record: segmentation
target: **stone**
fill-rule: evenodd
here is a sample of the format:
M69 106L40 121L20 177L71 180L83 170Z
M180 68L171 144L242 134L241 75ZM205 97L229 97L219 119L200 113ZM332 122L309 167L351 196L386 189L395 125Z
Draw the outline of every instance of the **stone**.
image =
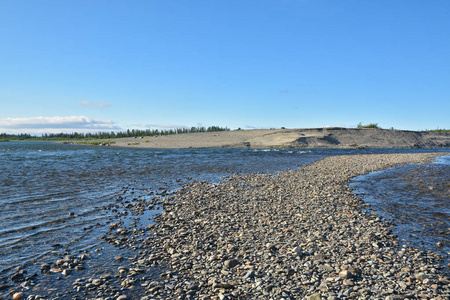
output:
M245 275L242 277L245 279L249 278L251 279L255 277L255 272L252 270L248 270L250 271L247 271Z
M301 248L297 246L293 248L292 249L291 251L295 254L299 256L301 256L303 252Z
M219 283L213 285L213 289L219 288L220 289L234 289L234 285L232 284L227 283L223 282Z
M354 286L354 284L352 280L350 279L344 279L343 281L343 285L346 286Z
M344 279L349 279L353 277L353 274L348 270L344 270L340 272L339 273L339 277L343 278Z
M23 292L17 292L19 293L14 293L13 295L13 299L16 300L22 299L24 295Z
M322 282L319 286L319 290L323 292L327 292L329 289L327 284L325 283L327 282Z
M240 262L240 261L236 259L229 259L224 262L225 267L229 268L233 268L241 263Z
M24 275L21 273L16 273L14 274L10 277L11 281L16 282L20 282L24 281Z
M71 270L69 269L64 269L61 273L63 274L61 275L68 276L71 272Z
M50 272L57 273L61 273L63 270L60 268L52 268L51 267Z
M321 300L321 296L320 293L316 293L308 296L306 296L306 300Z
M424 273L420 272L422 273L415 274L414 278L420 281L423 281L429 277Z

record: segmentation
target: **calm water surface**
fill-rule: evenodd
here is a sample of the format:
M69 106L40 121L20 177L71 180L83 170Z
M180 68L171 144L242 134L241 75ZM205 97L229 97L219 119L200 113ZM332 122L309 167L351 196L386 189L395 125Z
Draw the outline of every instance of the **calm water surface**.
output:
M437 150L379 150L303 149L287 150L248 149L192 149L170 150L144 149L123 149L38 142L6 142L0 144L0 279L9 275L18 267L30 267L44 262L56 249L87 250L98 247L103 242L98 238L105 233L114 217L111 212L101 208L115 202L123 190L131 191L138 197L154 197L145 191L172 190L180 188L184 182L194 180L220 181L223 176L239 173L272 173L298 167L330 155L365 153L419 152L429 152ZM361 177L356 180L360 193L380 195L385 207L395 215L396 221L410 218L417 227L429 226L416 221L419 214L425 220L433 219L433 230L431 235L444 240L448 248L449 210L449 166L447 159L434 164L402 167ZM429 234L414 228L410 235L419 240ZM413 213L405 212L405 206L417 208ZM369 187L375 181L377 185Z

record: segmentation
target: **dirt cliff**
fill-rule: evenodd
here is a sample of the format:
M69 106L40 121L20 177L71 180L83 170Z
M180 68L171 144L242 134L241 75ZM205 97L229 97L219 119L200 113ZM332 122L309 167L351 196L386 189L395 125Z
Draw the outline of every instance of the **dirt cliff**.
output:
M244 147L259 148L450 148L450 133L376 129L321 128L311 128L309 129L273 129L241 130L184 134L146 137L113 139L108 141L100 140L103 144L111 143L111 146L141 148L238 148Z

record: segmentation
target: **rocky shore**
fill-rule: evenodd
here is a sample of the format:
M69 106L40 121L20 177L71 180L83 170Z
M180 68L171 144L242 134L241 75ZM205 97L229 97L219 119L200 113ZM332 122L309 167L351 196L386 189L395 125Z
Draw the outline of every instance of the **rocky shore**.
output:
M441 264L439 255L400 245L390 230L391 225L383 221L376 215L365 211L368 205L356 197L348 186L349 178L401 164L429 162L443 153L340 156L329 157L300 169L272 174L235 175L218 184L194 181L172 194L162 193L150 202L134 198L125 205L131 213L140 214L150 206L161 204L165 210L155 218L156 224L141 228L135 224L125 227L122 222L111 223L109 233L102 238L111 245L136 251L136 255L126 260L119 256L115 259L122 263L113 274L103 274L97 277L81 278L77 276L77 266L82 268L87 257L67 256L51 264L41 265L41 272L66 272L74 290L61 292L61 299L299 299L448 299L450 295L449 269ZM14 289L17 298L42 299L30 290ZM161 270L158 279L148 275L156 270ZM125 196L119 196L117 201L126 201Z

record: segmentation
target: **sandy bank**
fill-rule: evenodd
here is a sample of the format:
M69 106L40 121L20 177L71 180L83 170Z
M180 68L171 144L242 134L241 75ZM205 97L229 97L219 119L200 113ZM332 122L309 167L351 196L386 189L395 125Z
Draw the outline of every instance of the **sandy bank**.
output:
M318 128L311 129L278 129L256 130L242 130L215 132L183 134L176 135L130 138L124 138L105 140L99 142L113 142L112 146L124 147L147 148L240 148L248 147L255 148L378 148L445 148L450 147L450 133L420 132L395 130L373 129Z

